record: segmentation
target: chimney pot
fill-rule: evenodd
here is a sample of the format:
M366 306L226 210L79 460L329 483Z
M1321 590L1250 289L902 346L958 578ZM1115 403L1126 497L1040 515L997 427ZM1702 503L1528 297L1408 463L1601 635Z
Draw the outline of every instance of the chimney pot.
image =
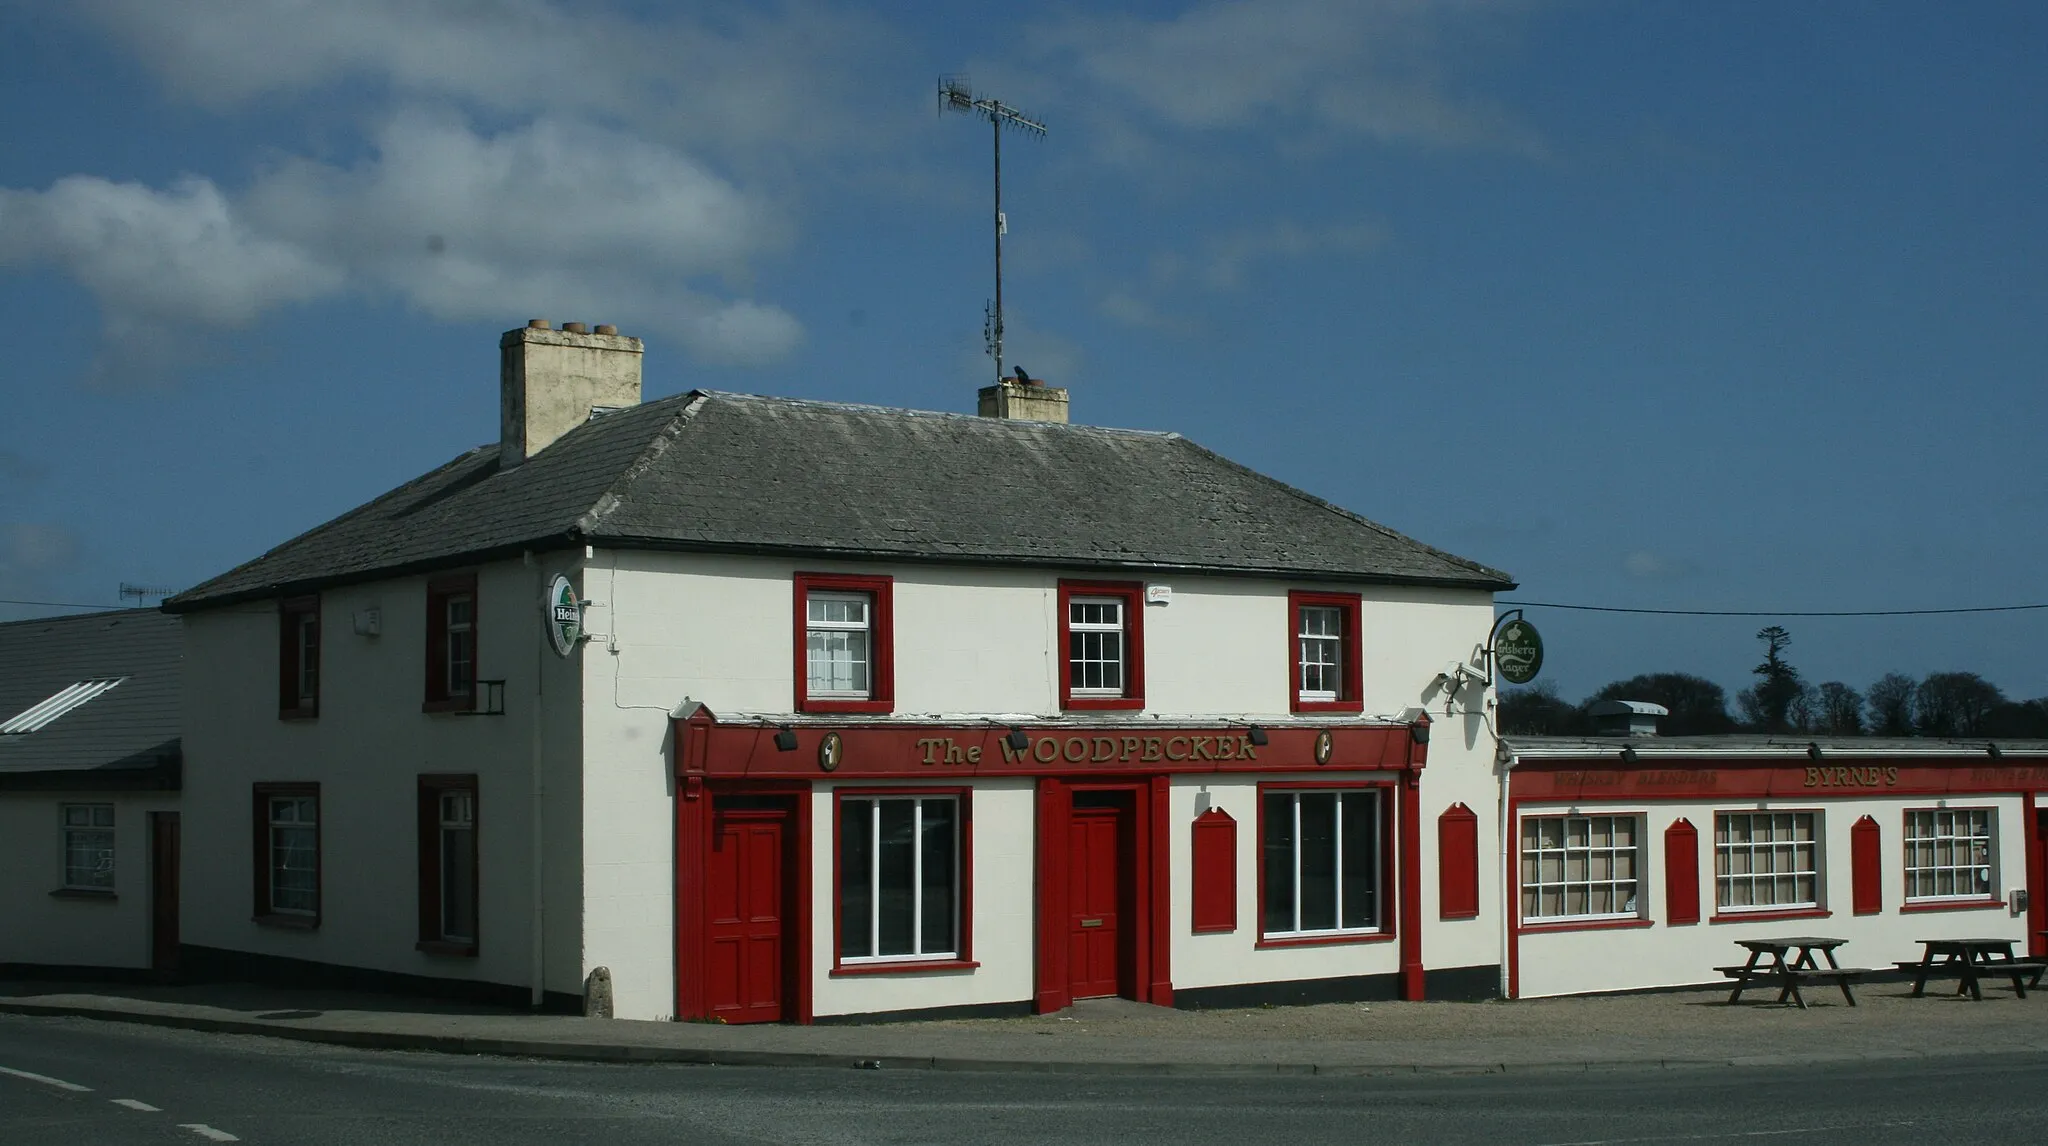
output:
M618 333L618 329L615 325L609 324L600 324L595 329L595 334L610 336L616 336Z
M580 334L589 333L586 324L579 322L565 322L562 329L566 332Z
M539 318L529 319L527 326L530 329L546 330L550 328L550 324L549 320Z

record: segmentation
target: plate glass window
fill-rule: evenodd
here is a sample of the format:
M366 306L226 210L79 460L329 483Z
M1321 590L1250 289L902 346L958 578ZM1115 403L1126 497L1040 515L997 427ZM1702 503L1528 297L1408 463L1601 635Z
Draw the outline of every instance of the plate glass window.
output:
M960 851L959 802L955 796L886 798L843 798L839 803L840 959L845 962L958 958L959 947Z
M1298 609L1298 685L1300 699L1310 701L1335 701L1343 694L1340 657L1343 632L1343 610L1330 606L1304 606Z
M475 942L477 910L476 898L475 799L472 791L451 790L440 793L438 800L439 814L438 836L440 893L441 937L447 940Z
M1263 934L1268 938L1377 932L1381 927L1381 800L1377 791L1357 790L1338 792L1268 792L1263 795Z
M1993 896L1995 819L1991 809L1930 809L1905 812L1905 893L1908 900L1983 899Z
M1071 693L1076 696L1122 696L1125 688L1125 650L1124 599L1111 597L1075 597L1070 600L1068 622Z
M318 800L311 796L268 797L269 847L269 909L280 914L315 915L318 911Z
M469 697L473 689L476 650L474 597L466 592L445 597L446 635L445 684L446 696L452 698Z
M1639 916L1638 857L1639 820L1632 816L1540 816L1523 818L1521 836L1521 913L1525 922L1633 918Z
M69 890L114 891L115 861L114 809L112 804L61 804L63 832L63 886Z
M1812 812L1718 813L1715 818L1716 908L1727 912L1760 909L1818 908L1818 879L1817 814Z
M813 591L807 594L806 648L807 694L814 699L868 699L872 693L872 596L866 593Z

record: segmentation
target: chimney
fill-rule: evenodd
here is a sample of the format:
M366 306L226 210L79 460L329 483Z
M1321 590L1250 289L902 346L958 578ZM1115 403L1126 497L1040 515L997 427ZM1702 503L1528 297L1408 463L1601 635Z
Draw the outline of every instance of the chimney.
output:
M983 417L1065 424L1069 422L1069 397L1067 388L1046 387L1042 380L1021 378L1006 378L991 386L978 390L978 414Z
M561 331L551 330L546 320L534 319L524 328L507 331L501 338L501 471L520 465L591 416L593 410L635 406L641 401L642 340L618 335L615 326L601 325L588 334L583 323L567 323Z

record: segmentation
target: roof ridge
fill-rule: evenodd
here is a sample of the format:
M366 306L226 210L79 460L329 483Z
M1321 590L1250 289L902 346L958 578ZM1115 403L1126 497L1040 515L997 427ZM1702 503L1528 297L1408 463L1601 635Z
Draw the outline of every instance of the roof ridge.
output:
M1443 559L1481 574L1499 578L1511 591L1516 585L1511 576L1500 570L1434 547L1286 482L1239 463L1190 439L1176 435L1181 442L1230 468L1283 491L1298 499L1371 529L1387 537L1413 545Z
M628 487L663 455L706 402L712 392L695 389L655 401L662 402L683 398L682 407L651 435L645 445L596 499L590 508L576 518L574 529L588 537L602 521L624 502L621 491Z
M710 398L769 403L922 418L938 418L998 427L1025 429L1047 429L1057 432L1088 432L1156 438L1176 439L1183 437L1179 432L1104 426L1082 423L1056 422L991 417L954 411L931 410L842 401L833 399L797 398L698 388L690 392Z

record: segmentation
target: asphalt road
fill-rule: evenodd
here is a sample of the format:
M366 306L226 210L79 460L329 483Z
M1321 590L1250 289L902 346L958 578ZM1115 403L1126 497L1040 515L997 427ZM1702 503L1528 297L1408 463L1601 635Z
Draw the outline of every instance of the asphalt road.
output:
M0 1144L246 1143L323 1144L744 1143L1168 1142L1180 1146L1292 1141L1556 1144L1780 1141L1883 1146L1890 1143L2013 1142L2048 1135L2048 1096L2039 1085L2048 1056L1874 1061L1864 1064L1506 1075L1334 1077L1022 1074L592 1065L351 1050L252 1037L213 1035L93 1021L0 1016Z

